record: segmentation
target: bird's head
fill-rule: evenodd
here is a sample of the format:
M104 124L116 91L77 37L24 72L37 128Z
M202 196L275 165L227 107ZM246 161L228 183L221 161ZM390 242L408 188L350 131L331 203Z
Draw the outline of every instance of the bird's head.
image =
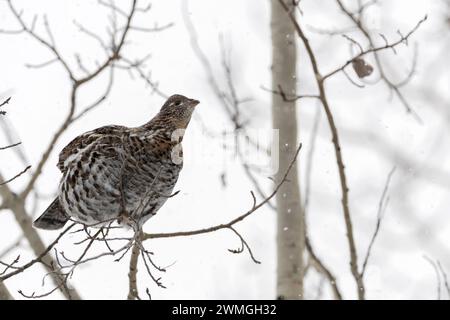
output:
M172 122L177 128L182 129L186 128L190 120L195 107L195 106L199 104L198 100L188 98L182 95L175 94L169 97L162 107L160 113L160 115Z

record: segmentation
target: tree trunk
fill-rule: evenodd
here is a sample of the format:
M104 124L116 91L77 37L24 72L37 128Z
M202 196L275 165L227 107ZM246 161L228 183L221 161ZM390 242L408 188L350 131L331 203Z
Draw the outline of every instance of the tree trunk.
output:
M0 280L0 300L13 300L13 298L7 288L4 284L3 281Z
M3 185L0 189L0 194L4 204L7 204L9 209L13 212L15 218L30 246L37 257L47 248L36 230L32 226L32 221L30 216L26 210L25 205L23 200L19 198L9 189L7 185ZM42 259L42 261L49 273L50 277L59 288L62 293L67 299L80 300L81 298L78 293L74 288L69 288L67 284L64 280L64 276L57 270L54 270L58 265L57 261L52 258L50 254L46 254ZM0 182L4 180L0 172Z
M277 213L277 295L279 299L303 299L303 276L304 272L303 253L305 246L305 229L299 187L297 166L294 166L290 172L288 178L276 195ZM271 0L272 64L272 87L274 91L282 90L288 95L296 94L296 55L295 32L293 25L278 0ZM273 128L279 130L279 168L276 177L277 182L281 180L294 156L297 146L297 131L296 108L295 101L284 101L281 95L273 93L272 108Z

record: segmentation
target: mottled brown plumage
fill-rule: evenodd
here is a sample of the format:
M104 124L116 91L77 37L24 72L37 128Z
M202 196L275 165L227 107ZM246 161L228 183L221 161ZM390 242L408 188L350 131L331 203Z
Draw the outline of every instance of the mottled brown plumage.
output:
M100 226L115 219L135 222L139 227L158 211L171 194L182 166L182 156L181 141L194 109L199 102L180 95L174 95L169 98L155 117L147 123L139 127L131 128L114 125L105 126L85 133L77 137L61 151L57 165L63 175L60 182L58 196L44 213L34 222L34 226L43 229L59 229L71 218L89 226Z

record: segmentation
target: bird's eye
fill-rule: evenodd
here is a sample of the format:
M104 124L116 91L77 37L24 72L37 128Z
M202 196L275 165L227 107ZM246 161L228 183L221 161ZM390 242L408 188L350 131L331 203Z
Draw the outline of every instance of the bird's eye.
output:
M178 99L175 103L176 106L180 106L181 105L181 101L179 100Z

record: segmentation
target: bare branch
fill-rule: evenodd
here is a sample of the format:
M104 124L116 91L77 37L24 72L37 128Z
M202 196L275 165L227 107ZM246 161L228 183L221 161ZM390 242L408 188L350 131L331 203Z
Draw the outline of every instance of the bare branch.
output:
M336 278L332 273L325 265L317 256L314 251L308 237L306 237L305 244L312 261L313 264L316 269L326 277L332 289L335 299L340 300L342 300L342 295L339 288L337 284Z
M249 165L245 161L244 156L241 150L242 147L239 139L239 135L243 135L249 140L252 145L257 146L258 144L254 142L248 134L244 123L241 118L240 107L245 100L238 98L232 75L231 65L227 58L225 51L225 47L221 35L219 38L222 62L222 66L225 73L228 94L222 91L214 75L211 64L209 60L201 48L198 42L198 36L194 26L188 14L187 3L183 2L183 16L185 24L190 36L191 46L195 54L202 66L208 78L208 83L211 87L226 114L234 126L234 132L236 150L245 174L255 187L256 191L262 198L266 198L266 195L259 183L256 176ZM268 204L273 210L276 207L270 202Z
M133 0L129 15L128 13L124 30L117 45L113 48L113 52L111 54L96 70L82 78L76 79L73 76L71 71L67 67L67 73L68 71L72 80L73 78L73 83L71 92L69 112L64 121L51 140L47 148L43 154L36 168L36 169L27 185L20 195L24 200L33 187L49 157L56 143L68 127L74 122L73 117L77 104L77 93L79 88L99 75L110 66L112 65L115 60L119 59L121 50L125 43L125 40L129 30L129 28L135 12L136 0ZM106 99L101 97L98 101L94 103L92 107L88 107L87 110L88 111L97 106ZM54 47L51 47L57 55L58 58L60 56ZM11 10L16 11L11 5ZM75 118L79 119L80 115ZM7 0L10 4L11 0ZM21 19L19 15L17 19ZM47 46L51 46L47 42ZM106 92L110 92L108 88ZM62 64L63 60L60 61Z
M7 149L12 148L21 144L21 142L17 142L19 143L15 143L4 147L0 147L0 150L4 150Z
M375 229L370 241L366 254L362 267L361 274L362 278L364 276L373 245L379 232L384 213L386 209L389 199L387 196L389 185L392 177L396 169L395 166L389 173L378 204L377 220Z
M55 58L44 62L35 64L27 63L24 65L28 68L32 68L36 69L43 68L59 61L57 58Z
M444 281L444 285L447 292L447 298L450 299L450 286L448 280L447 274L444 270L439 260L437 262L438 268L442 275Z
M75 20L73 21L74 25L78 27L79 31L87 35L97 41L100 45L105 51L106 52L108 52L108 47L102 38L98 35L95 32L91 31Z
M403 43L405 43L420 26L424 22L428 19L426 15L425 17L417 22L416 26L412 29L405 35L401 37L397 40L391 43L386 43L385 45L376 47L371 47L367 49L362 51L357 55L343 64L343 65L337 68L323 76L324 81L328 78L341 71L353 62L354 59L360 58L367 54L372 53L376 53L387 49L391 49Z
M271 194L256 205L253 205L252 208L245 213L233 219L227 223L214 226L207 228L200 229L189 231L176 232L166 233L156 233L152 234L144 233L143 237L143 241L150 239L160 238L179 237L190 236L204 234L209 233L223 229L229 229L236 224L242 221L262 207L270 201L276 194L280 188L282 184L286 181L288 175L291 169L295 163L299 153L302 145L300 144L296 151L295 155L287 169L282 179L277 185Z
M19 177L31 168L31 166L27 166L24 170L17 174L13 177L5 181L0 182L0 186L4 185L14 180Z
M212 88L216 96L219 97L219 101L221 101L225 112L232 118L233 116L233 112L230 106L227 105L222 98L223 94L215 78L213 70L209 60L201 48L198 42L198 36L194 26L189 16L187 6L187 2L183 1L183 16L184 22L189 34L192 49L202 65L206 73L208 78L208 82Z
M98 0L98 2L99 4L111 9L114 12L121 14L123 17L128 18L128 14L124 11L118 7L112 2L114 1L109 1L109 3L102 0Z
M229 249L229 252L238 254L243 252L244 250L245 247L249 253L251 258L254 263L258 264L262 263L260 261L255 258L251 249L248 244L239 232L232 227L228 228L233 231L239 238L241 242L241 248L236 250L234 249Z
M437 263L433 260L427 256L424 256L424 259L429 262L432 266L435 272L436 276L437 288L436 286L437 292L437 300L441 300L441 278L439 269Z
M22 28L21 32L25 32L30 36L49 49L64 68L72 81L76 81L73 73L69 66L65 60L60 54L54 44L54 40L52 35L51 37L51 43L45 40L34 32L34 26L36 19L34 19L30 28L25 23L21 15L15 8L12 4L12 0L6 0L11 11ZM47 24L46 28L49 35L51 35Z
M19 247L24 238L23 234L22 236L21 234L12 244L5 248L0 253L0 259L4 258L5 256L18 247Z
M11 97L9 97L1 103L0 106L1 107L9 103L11 99Z
M303 195L304 200L303 207L305 220L306 219L308 210L311 191L311 177L313 170L314 166L314 162L313 160L319 127L321 115L321 109L317 108L315 112L313 126L309 143L309 149L305 160L306 164L305 175L305 182L304 197Z
M73 116L72 121L73 122L77 121L77 120L85 115L98 106L107 99L111 91L113 85L114 79L114 68L113 66L110 70L110 75L109 80L107 84L107 86L103 94L95 101L89 105L83 108L78 114Z
M282 97L283 101L290 102L291 102L306 98L313 98L318 99L321 97L318 95L313 94L295 95L289 95L284 92L283 88L279 85L278 84L278 89L280 90L272 90L267 88L263 86L260 87L262 90L270 92L274 94L280 95Z
M16 270L9 273L0 277L0 281L4 281L13 276L26 270L35 264L43 261L43 259L52 249L66 233L76 225L75 223L74 223L70 225L60 233L56 239L40 254L34 259L20 267L17 267Z
M344 14L350 19L366 38L369 43L369 48L365 50L350 60L346 62L343 66L328 73L324 78L327 78L340 71L350 64L356 58L362 58L363 55L373 53L377 68L379 71L381 78L388 88L395 93L405 108L407 112L411 114L420 124L422 120L418 114L413 110L408 102L401 92L400 90L401 84L396 84L388 78L384 70L384 68L378 53L387 49L392 49L395 54L396 52L395 48L402 43L408 44L409 39L427 19L427 15L422 19L405 35L400 32L398 32L400 38L396 41L389 43L387 39L384 35L380 34L385 43L385 46L375 46L375 43L370 33L364 26L361 19L362 12L366 9L364 5L360 5L360 17L358 17L353 14L346 8L341 0L336 0L339 7ZM406 79L410 78L412 74L406 77Z
M130 26L131 31L132 30L144 32L158 32L163 31L172 27L173 25L174 27L174 23L171 22L164 25L160 26L156 24L152 27L149 28L137 26Z

